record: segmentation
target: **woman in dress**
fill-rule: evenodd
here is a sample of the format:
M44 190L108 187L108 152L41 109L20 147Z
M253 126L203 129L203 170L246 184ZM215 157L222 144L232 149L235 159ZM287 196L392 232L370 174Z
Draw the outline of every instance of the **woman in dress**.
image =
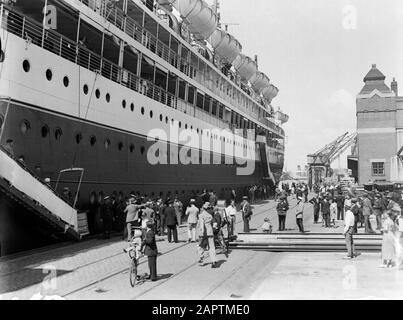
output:
M392 211L385 212L386 216L382 227L383 232L382 249L382 263L381 267L385 268L389 268L393 267L394 261L396 256L395 239L396 225L394 220L395 216Z

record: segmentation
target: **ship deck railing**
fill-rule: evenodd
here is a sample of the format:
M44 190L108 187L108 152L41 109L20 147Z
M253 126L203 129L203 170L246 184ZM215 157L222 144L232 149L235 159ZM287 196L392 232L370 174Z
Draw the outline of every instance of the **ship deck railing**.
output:
M139 77L133 73L98 55L89 50L84 46L75 43L64 36L53 30L44 29L41 24L3 6L2 19L2 28L24 39L29 43L34 44L54 53L91 71L100 73L102 76L165 105L207 122L222 129L234 130L229 123L222 119L213 117L211 114L187 102L146 80Z
M133 19L129 16L124 14L123 10L117 7L108 6L106 2L102 1L99 8L94 7L94 3L87 0L78 0L82 3L124 32L133 39L141 44L149 50L157 55L174 67L210 90L225 100L230 100L231 104L236 105L252 116L256 120L261 122L272 129L276 130L274 126L269 126L269 122L265 119L259 119L258 113L244 107L234 94L229 95L225 91L218 89L216 83L210 77L199 70L194 74L194 69L188 61L182 57L145 28L141 26ZM261 97L253 92L247 95L252 98L254 103L259 104L259 98ZM232 82L235 87L244 92L240 85L226 76L227 80Z

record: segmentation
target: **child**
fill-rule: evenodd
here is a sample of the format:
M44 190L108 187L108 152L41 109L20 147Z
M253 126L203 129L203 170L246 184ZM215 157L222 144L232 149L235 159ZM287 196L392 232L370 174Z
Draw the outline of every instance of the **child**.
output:
M271 234L272 232L272 225L270 220L268 217L264 219L264 222L262 226L262 231L265 233Z
M138 228L137 227L134 231L134 235L132 239L131 240L131 246L128 248L124 249L124 253L128 253L133 250L136 250L136 256L139 257L140 257L141 252L141 248L143 240L143 231Z

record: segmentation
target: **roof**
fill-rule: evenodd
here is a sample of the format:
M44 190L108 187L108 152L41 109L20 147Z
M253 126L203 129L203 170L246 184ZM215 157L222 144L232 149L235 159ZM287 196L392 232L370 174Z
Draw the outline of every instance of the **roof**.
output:
M373 92L376 89L382 93L390 93L391 91L389 87L383 82L379 81L375 81L377 82L367 83L365 84L360 93L361 94L369 94Z
M371 69L367 74L364 79L365 84L360 93L361 94L369 94L373 92L375 90L377 90L382 93L391 93L391 90L384 82L386 78L379 70L376 66L376 64L373 64Z
M379 70L378 68L377 70L376 64L373 64L371 69L365 77L364 80L364 82L371 81L381 80L385 80L386 78Z

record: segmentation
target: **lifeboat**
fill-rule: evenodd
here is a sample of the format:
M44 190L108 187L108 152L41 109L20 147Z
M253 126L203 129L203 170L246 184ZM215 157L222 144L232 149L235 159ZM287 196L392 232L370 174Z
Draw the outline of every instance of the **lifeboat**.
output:
M262 90L262 94L264 98L271 102L278 94L279 91L277 87L276 87L271 84L270 85L270 86Z
M242 47L238 40L237 40L231 35L221 29L217 28L208 40L208 41L214 49L216 54L220 57L225 60L231 65L240 53L242 49Z
M233 62L234 67L241 76L243 80L249 81L252 77L257 71L257 67L256 62L252 59L242 54L239 54Z
M263 73L259 71L257 71L252 77L250 80L252 87L256 93L260 94L263 89L270 86L270 81L268 77Z
M279 109L275 114L275 118L283 124L288 122L289 120L289 116L281 111Z
M206 40L213 34L217 27L217 17L212 9L208 5L207 3L202 0L157 0L158 4L163 5L169 4L175 8L180 14L183 20L185 20L189 26L189 29L192 34L196 36L196 38Z

